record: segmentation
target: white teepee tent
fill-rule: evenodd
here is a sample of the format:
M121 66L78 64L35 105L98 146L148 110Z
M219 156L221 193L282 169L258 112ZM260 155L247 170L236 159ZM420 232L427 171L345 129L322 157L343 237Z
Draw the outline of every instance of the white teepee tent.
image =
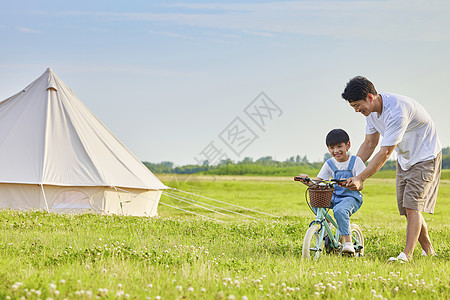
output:
M0 103L0 207L16 209L43 209L53 212L82 211L89 209L99 213L144 216L155 216L161 193L167 187L142 164L87 108L75 95L72 90L53 73L51 69L47 69L45 73L20 92Z

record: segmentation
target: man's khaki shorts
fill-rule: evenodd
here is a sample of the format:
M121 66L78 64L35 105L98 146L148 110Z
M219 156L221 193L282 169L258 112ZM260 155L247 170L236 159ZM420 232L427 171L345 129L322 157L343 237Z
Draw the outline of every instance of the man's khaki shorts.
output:
M442 153L439 153L435 159L417 163L414 165L407 171L402 170L397 162L396 180L397 202L400 215L406 215L406 208L429 213L433 213L435 206L438 190L440 180L442 160Z

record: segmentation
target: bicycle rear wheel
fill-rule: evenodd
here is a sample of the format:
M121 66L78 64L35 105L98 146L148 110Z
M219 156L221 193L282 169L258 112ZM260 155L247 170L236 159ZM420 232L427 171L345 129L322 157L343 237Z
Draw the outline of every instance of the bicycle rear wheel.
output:
M313 258L317 260L319 257L324 248L324 239L320 240L319 241L320 235L320 226L317 224L313 224L307 231L305 235L303 243L302 256L304 258Z
M355 224L351 224L351 233L352 235L356 240L362 248L359 248L358 250L357 243L354 242L355 248L355 256L363 256L364 254L364 238L362 230L359 226Z

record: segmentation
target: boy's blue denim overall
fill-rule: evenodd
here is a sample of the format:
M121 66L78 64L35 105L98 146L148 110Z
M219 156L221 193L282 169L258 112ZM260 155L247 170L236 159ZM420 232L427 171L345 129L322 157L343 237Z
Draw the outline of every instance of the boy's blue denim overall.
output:
M349 217L354 213L361 207L363 201L362 194L358 191L353 191L348 189L344 187L340 187L336 185L331 204L330 208L334 209L333 210L335 220L336 219L339 229L341 235L350 235L350 222ZM347 179L354 176L352 171L356 160L356 156L351 156L350 161L346 170L338 170L330 158L326 161L334 173L334 179ZM316 212L315 208L312 209Z

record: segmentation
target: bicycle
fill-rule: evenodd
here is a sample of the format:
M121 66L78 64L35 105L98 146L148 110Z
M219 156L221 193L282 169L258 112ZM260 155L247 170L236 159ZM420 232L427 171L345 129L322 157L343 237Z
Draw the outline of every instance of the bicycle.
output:
M342 254L342 240L337 223L333 217L327 213L330 206L335 185L346 180L335 179L318 181L308 178L304 178L296 176L293 180L300 181L304 180L313 184L305 191L305 198L308 205L314 213L314 211L311 206L317 208L316 219L309 224L309 228L304 237L302 253L302 258L313 258L317 260L324 249L327 254L333 253L336 254ZM355 256L359 257L364 255L364 237L361 228L355 224L351 224L350 229L355 250ZM308 201L307 195L309 191L311 201Z

